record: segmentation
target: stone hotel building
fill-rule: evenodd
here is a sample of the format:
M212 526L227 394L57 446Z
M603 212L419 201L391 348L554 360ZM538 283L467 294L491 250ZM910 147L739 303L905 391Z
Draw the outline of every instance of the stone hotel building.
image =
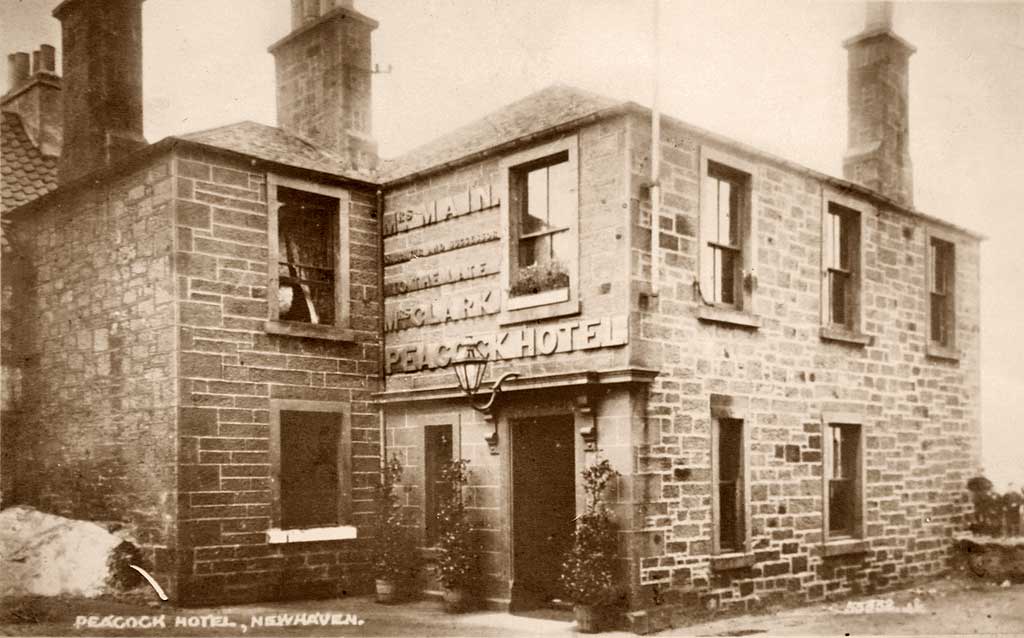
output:
M292 1L292 32L269 48L276 61L278 127L244 122L146 144L141 132L141 0L66 1L54 11L63 28L63 72L55 72L53 47L9 56L11 88L2 98L3 300L2 502L128 527L175 603L206 604L365 593L371 583L367 554L380 461L395 454L405 464L405 495L428 563L436 536L436 485L445 459L470 459L466 499L483 548L484 599L493 607L515 611L556 599L558 556L583 505L580 470L604 458L621 474L608 493L618 525L624 625L640 633L662 628L692 609L736 608L873 591L943 571L969 505L962 486L979 467L979 235L915 208L908 146L909 44L893 32L886 7L872 7L863 31L847 40L849 123L843 178L829 176L634 104L563 86L549 87L395 159L380 160L371 133L371 34L378 24L345 1ZM480 412L459 388L450 364L471 349L490 359L484 388L505 377L491 410Z

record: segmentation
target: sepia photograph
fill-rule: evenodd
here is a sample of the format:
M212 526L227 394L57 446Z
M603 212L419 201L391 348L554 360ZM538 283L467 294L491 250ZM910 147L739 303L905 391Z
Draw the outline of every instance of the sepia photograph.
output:
M0 0L0 117L0 636L332 636L371 637L1024 635L1024 290L1016 241L1024 233L1024 2L815 0Z

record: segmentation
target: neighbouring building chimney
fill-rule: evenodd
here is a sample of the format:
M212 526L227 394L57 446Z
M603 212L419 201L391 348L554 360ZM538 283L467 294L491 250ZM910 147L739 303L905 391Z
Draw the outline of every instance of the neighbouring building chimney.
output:
M355 167L369 170L377 164L377 145L371 134L371 35L379 23L354 10L352 0L292 0L292 32L268 48L275 58L277 93L277 122L282 129L341 155Z
M909 59L916 49L892 31L892 4L888 2L868 2L865 30L844 42L848 55L848 149L843 161L843 173L846 178L870 188L908 207L913 207L913 186L912 167L909 150L909 124L908 93Z
M146 144L143 134L142 107L142 0L64 0L52 13L62 24L64 103L64 145L59 164L59 182L67 182L110 164Z
M62 144L62 109L61 78L55 72L55 48L50 45L41 45L40 49L34 52L31 57L25 51L8 55L8 67L9 89L0 99L0 110L18 113L25 131L35 146L45 155L59 156Z

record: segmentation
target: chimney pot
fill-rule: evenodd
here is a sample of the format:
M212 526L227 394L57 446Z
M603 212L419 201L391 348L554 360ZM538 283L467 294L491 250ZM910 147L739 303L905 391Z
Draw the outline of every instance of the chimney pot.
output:
M54 47L43 45L34 53L16 53L8 55L11 90L0 100L4 111L15 113L19 116L25 132L31 141L44 155L55 157L60 155L62 144L63 107L62 92L62 79L46 65L52 66Z
M319 0L304 0L303 15L303 22L308 23L315 20L319 17Z
M17 52L8 55L9 91L15 90L28 79L30 70L30 61L29 54L25 52Z
M55 62L55 47L47 44L42 44L39 50L43 71L51 73L56 73Z
M370 108L372 87L371 36L378 23L353 9L352 0L292 0L292 32L269 48L275 57L277 81L277 121L282 129L309 140L346 158L353 167L372 168L377 162L377 146L373 139Z
M893 4L889 1L871 1L866 4L865 21L865 31L880 30L891 30L893 26Z
M892 5L888 2L869 2L866 6L865 30L845 42L848 53L847 83L848 123L848 149L843 161L844 176L908 207L913 207L912 164L909 151L909 59L915 48L892 31Z
M65 0L53 12L62 24L63 58L64 145L59 164L59 181L68 182L110 164L131 151L144 145L142 111L142 0Z

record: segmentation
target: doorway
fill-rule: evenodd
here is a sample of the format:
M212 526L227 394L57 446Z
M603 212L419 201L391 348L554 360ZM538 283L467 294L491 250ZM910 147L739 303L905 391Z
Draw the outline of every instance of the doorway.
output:
M571 545L576 513L575 492L575 431L572 413L514 420L510 423L512 455L512 543L513 565L512 610L519 611L540 607L561 596L560 569L566 553Z

